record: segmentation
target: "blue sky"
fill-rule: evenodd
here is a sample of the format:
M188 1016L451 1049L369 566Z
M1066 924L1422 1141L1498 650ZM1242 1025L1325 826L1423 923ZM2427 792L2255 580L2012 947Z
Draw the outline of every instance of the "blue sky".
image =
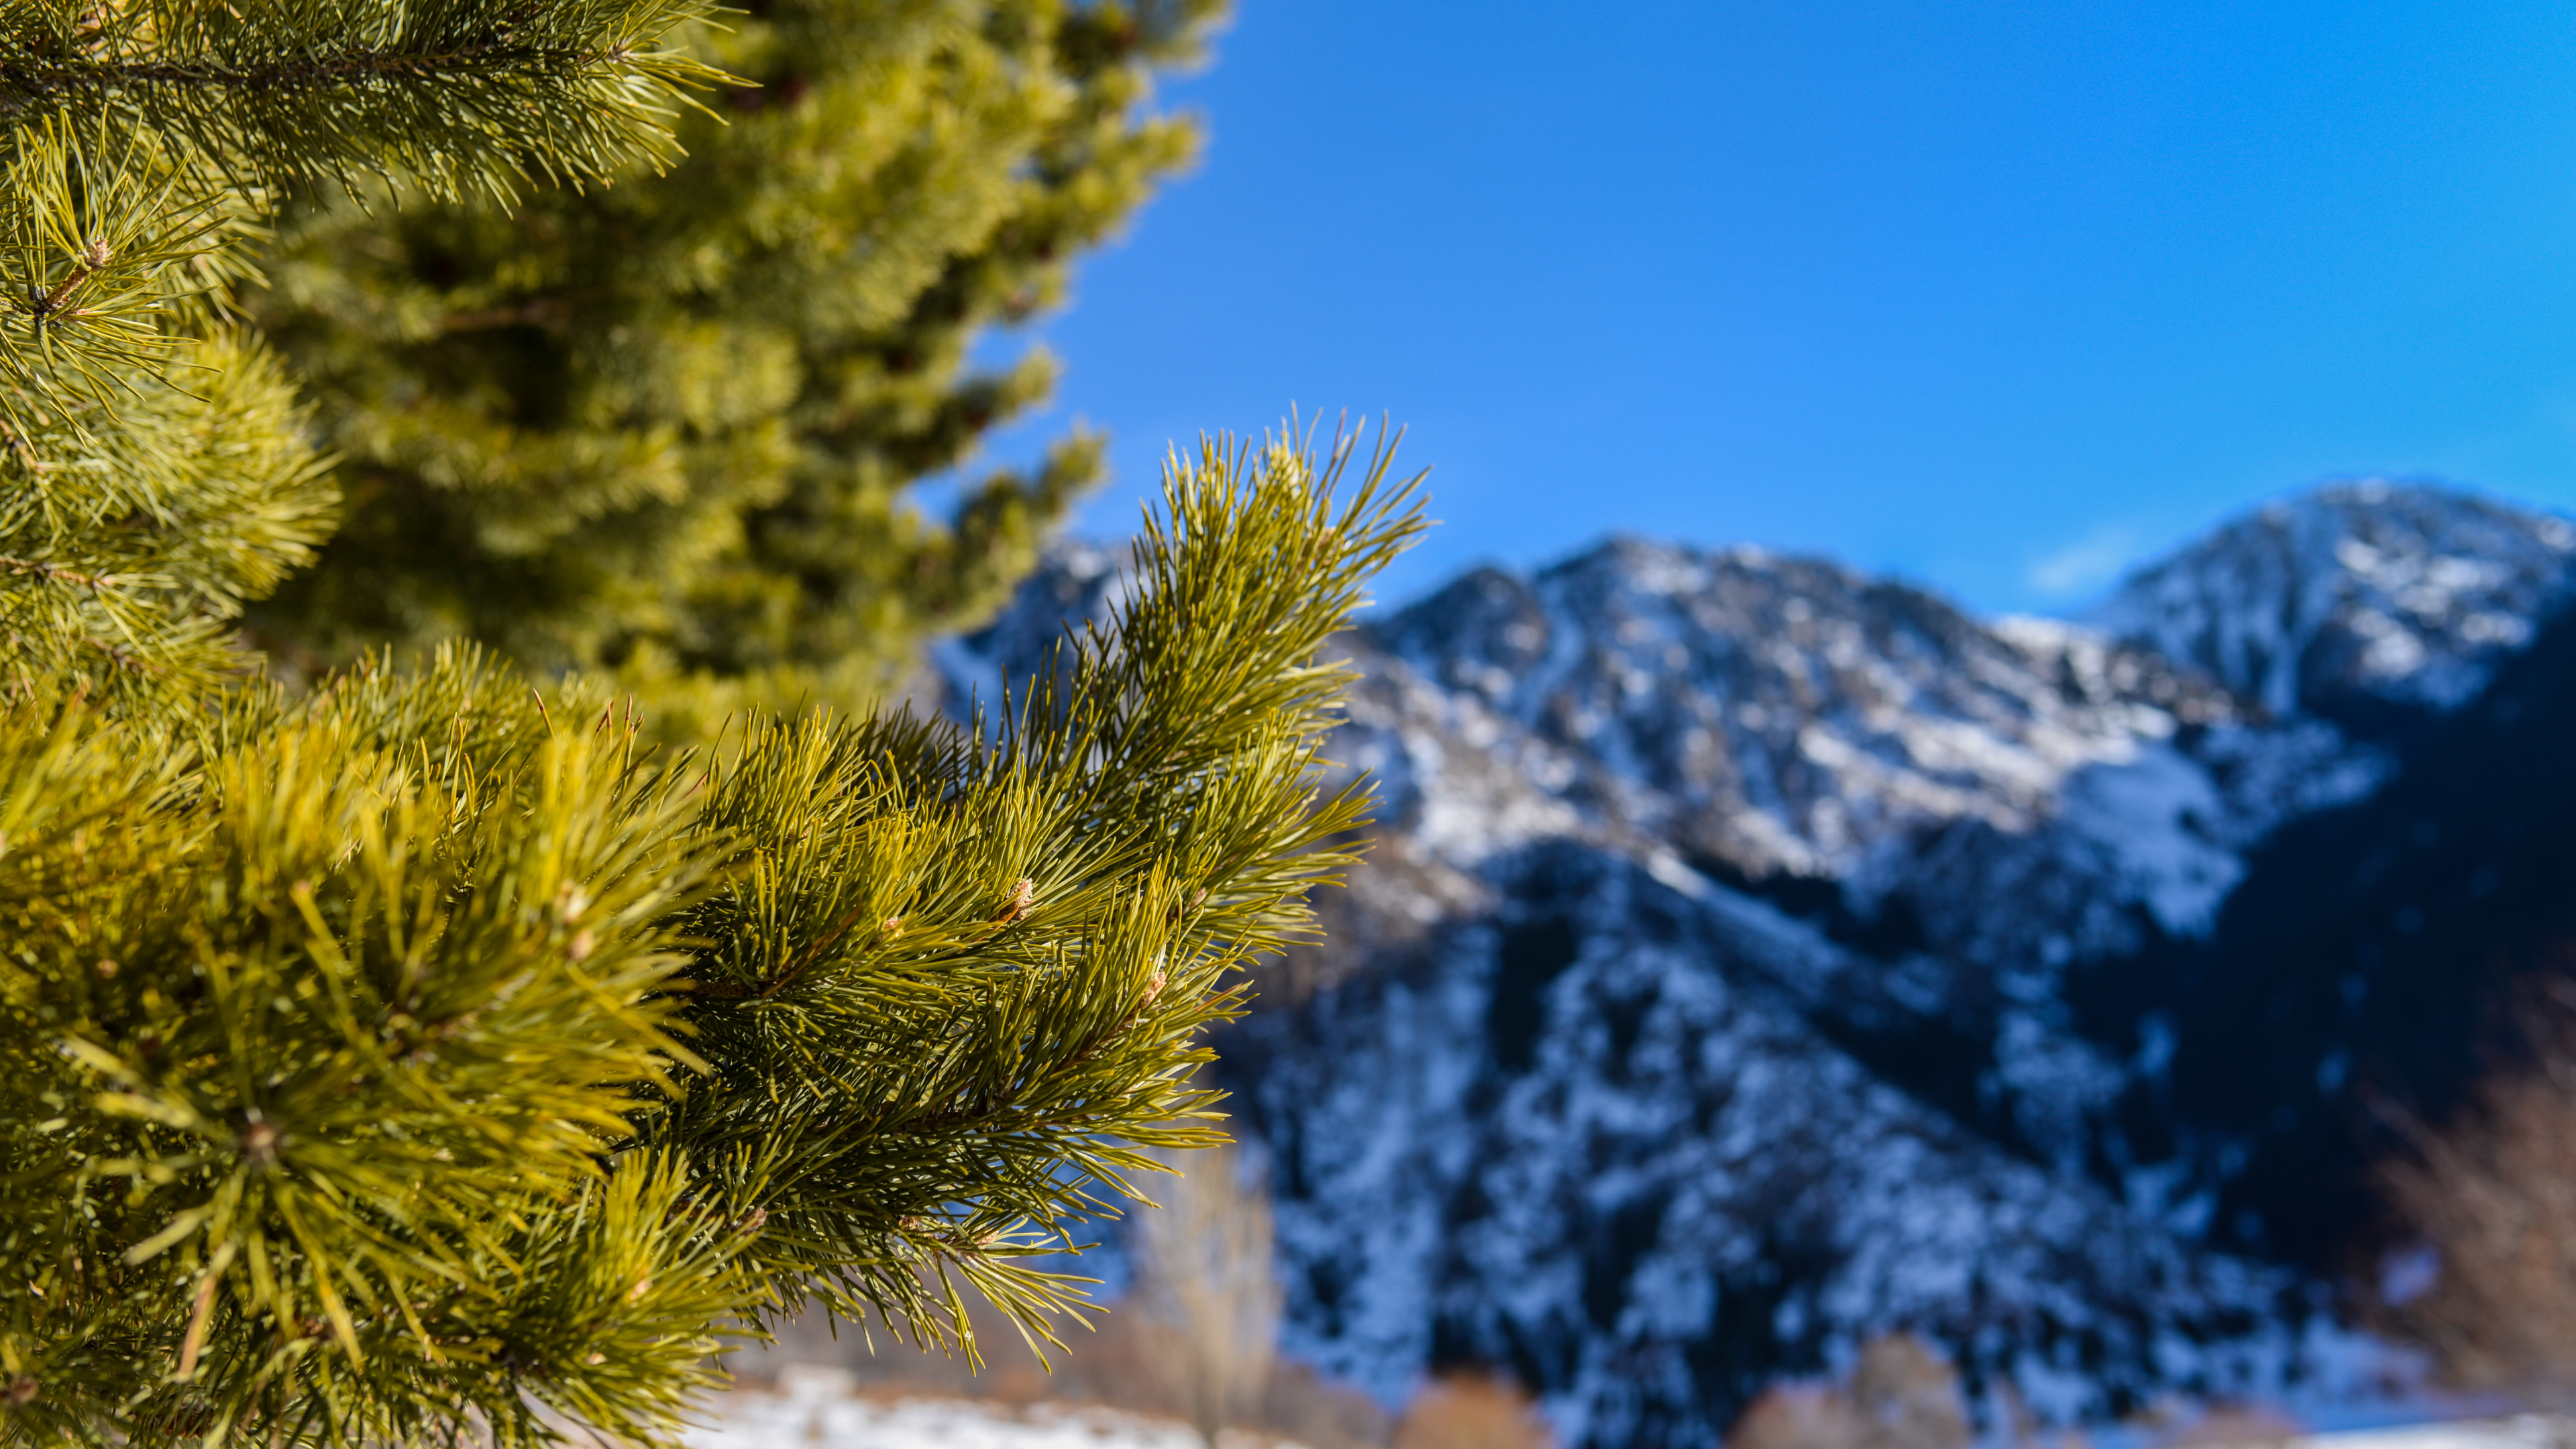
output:
M2259 499L2333 476L2431 477L2556 509L2576 505L2576 9L2544 4L1862 3L1858 1L1554 4L1245 0L1211 70L1167 89L1212 125L1205 166L1158 198L1122 243L1084 264L1072 307L1032 330L1067 363L1057 406L996 441L1006 458L1078 416L1113 433L1117 479L1079 521L1092 534L1124 533L1167 439L1265 426L1288 407L1390 414L1410 430L1406 458L1430 467L1441 530L1385 583L1389 598L1414 595L1475 560L1538 564L1613 530L1818 552L1929 583L1985 610L2076 608L2132 563Z

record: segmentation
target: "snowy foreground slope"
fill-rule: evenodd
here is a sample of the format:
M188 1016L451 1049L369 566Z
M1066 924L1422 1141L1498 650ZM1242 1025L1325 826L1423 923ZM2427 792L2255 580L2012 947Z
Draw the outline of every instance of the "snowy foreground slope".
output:
M706 1425L686 1436L693 1449L1194 1449L1201 1441L1184 1425L1077 1405L1040 1404L1021 1407L933 1398L873 1399L854 1397L825 1375L787 1382L778 1393L743 1392L720 1396L709 1404ZM2274 1443L2326 1449L2558 1449L2571 1427L2562 1419L2527 1417L2418 1424L2311 1435ZM1300 1449L1296 1443L1229 1434L1229 1442L1253 1449Z
M1088 1406L1044 1403L1026 1406L933 1398L872 1398L852 1395L844 1377L827 1372L789 1372L777 1393L743 1392L719 1395L706 1405L705 1424L685 1437L692 1449L1199 1449L1200 1437L1187 1425ZM1300 1449L1289 1441L1270 1441L1261 1449Z
M2336 1267L2359 1221L2355 1092L2436 1104L2474 1052L2475 982L2408 944L2458 900L2555 900L2541 815L2456 860L2422 840L2467 841L2504 812L2443 771L2534 759L2506 789L2551 799L2539 742L2557 717L2552 627L2576 538L2564 524L2442 491L2361 484L2277 504L2142 572L2086 626L1970 617L1932 595L1812 560L1619 539L1527 578L1480 570L1349 640L1367 675L1334 757L1382 781L1378 856L1329 907L1335 938L1274 975L1261 1013L1223 1044L1247 1129L1270 1154L1294 1351L1393 1397L1438 1364L1497 1363L1537 1388L1567 1441L1602 1447L1706 1445L1765 1380L1833 1366L1867 1333L1904 1326L1942 1340L1980 1393L2004 1383L2050 1419L2099 1418L2165 1392L2353 1397L2383 1388L2387 1361L2335 1324ZM994 631L947 651L952 677L986 683L1118 586L1106 552L1068 552ZM2420 877L2413 918L2377 904ZM2350 901L2332 922L2299 903Z

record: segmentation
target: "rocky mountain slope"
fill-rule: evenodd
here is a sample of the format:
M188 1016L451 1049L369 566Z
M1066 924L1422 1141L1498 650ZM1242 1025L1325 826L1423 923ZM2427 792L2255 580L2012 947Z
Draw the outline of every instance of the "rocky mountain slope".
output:
M2494 1002L2556 941L2576 849L2558 851L2552 805L2576 771L2540 758L2576 717L2576 640L2551 627L2576 537L2564 524L2440 490L2360 484L2277 504L2140 573L2085 625L1973 618L1929 594L1812 560L1617 539L1527 578L1480 570L1350 640L1368 675L1336 755L1383 782L1379 856L1330 906L1334 941L1288 964L1225 1048L1250 1131L1270 1152L1295 1349L1392 1395L1430 1365L1496 1363L1540 1389L1569 1443L1704 1446L1763 1380L1827 1365L1869 1331L1906 1326L1945 1342L1978 1386L2060 1419L2115 1411L2157 1392L2361 1391L2373 1357L2332 1323L2335 1276L2366 1243L2367 1099L2442 1104L2490 1041ZM1109 552L1068 550L1001 624L942 657L960 682L1025 667L1037 642L1119 586Z

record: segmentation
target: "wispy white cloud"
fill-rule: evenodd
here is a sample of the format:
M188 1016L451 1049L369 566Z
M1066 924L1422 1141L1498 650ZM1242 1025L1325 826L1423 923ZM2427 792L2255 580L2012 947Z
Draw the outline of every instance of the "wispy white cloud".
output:
M2105 525L2040 556L2029 565L2025 576L2028 586L2045 597L2063 600L2095 591L2113 582L2140 554L2142 540L2136 528L2126 525Z

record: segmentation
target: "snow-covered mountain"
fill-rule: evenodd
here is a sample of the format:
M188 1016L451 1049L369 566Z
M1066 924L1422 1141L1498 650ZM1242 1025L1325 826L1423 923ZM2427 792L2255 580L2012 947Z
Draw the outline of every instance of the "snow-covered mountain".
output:
M2349 1095L2365 1086L2437 1101L2468 1039L2418 1062L2368 1045L2407 1021L2407 996L2490 988L2426 965L2393 994L2350 987L2352 943L2284 904L2319 877L2373 900L2372 841L2430 819L2374 815L2423 793L2458 745L2506 676L2539 668L2576 539L2565 524L2452 492L2371 484L2321 490L2228 526L2133 578L2088 624L1975 619L1930 594L1814 560L1618 539L1527 578L1482 569L1350 638L1367 675L1334 756L1378 776L1386 802L1374 862L1327 905L1334 939L1289 963L1224 1049L1252 1130L1271 1152L1295 1349L1393 1395L1430 1365L1497 1363L1539 1389L1570 1441L1599 1446L1705 1445L1767 1377L1824 1367L1869 1332L1903 1325L1942 1339L1981 1386L2004 1383L2051 1416L2099 1414L2162 1391L2353 1390L2375 1360L2332 1325L2326 1251L2284 1251L2283 1223L2353 1224ZM1002 623L942 656L957 680L1023 667L1058 618L1095 609L1119 585L1107 552L1066 552ZM2247 1027L2279 1011L2264 982L2296 997L2279 1052Z
M1847 874L1877 845L1931 823L1970 818L2017 831L2045 816L2068 777L2090 766L2127 763L2183 725L2228 717L2229 701L2148 653L2063 628L1988 629L1928 593L1859 577L1829 563L1740 548L1714 554L1621 538L1525 581L1481 569L1371 631L1380 647L1431 683L1467 696L1546 742L1582 756L1620 796L1611 806L1684 848L1753 874Z
M2338 713L2359 702L2449 710L2475 696L2498 661L2523 647L2564 597L2576 530L2566 521L2451 491L2370 481L2327 488L2258 510L2128 580L2088 622L2199 669L2276 716Z

